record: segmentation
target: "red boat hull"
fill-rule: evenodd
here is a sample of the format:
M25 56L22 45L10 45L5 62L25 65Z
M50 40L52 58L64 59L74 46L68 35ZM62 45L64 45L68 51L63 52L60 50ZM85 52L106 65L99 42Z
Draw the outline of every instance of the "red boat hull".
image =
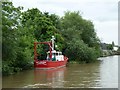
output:
M66 66L68 59L67 57L64 57L64 61L55 61L41 60L40 61L36 60L34 62L34 68L39 69L51 69L58 68Z

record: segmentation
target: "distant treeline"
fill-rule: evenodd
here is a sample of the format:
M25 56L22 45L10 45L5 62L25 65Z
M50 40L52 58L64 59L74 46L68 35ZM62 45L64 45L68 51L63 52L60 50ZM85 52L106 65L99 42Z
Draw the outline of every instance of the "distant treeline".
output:
M49 12L41 12L39 9L35 8L29 9L26 11L22 11L24 7L17 7L17 8L13 6L12 2L3 2L2 5L2 64L2 71L4 75L12 74L16 72L18 72L22 70L29 69L32 65L33 67L33 52L34 44L32 44L36 41L40 42L45 41L50 41L52 35L53 36L54 35L56 39L55 41L57 46L59 46L55 49L62 51L64 55L66 55L69 59L69 61L75 61L80 63L84 62L85 63L89 63L94 61L99 57L101 53L100 46L100 41L96 34L93 23L89 20L84 19L78 11L70 12L72 11L66 11L64 15L65 16L59 17L58 15L54 14L49 14ZM42 50L46 50L44 46L40 46L40 49L37 51L44 54Z
M100 43L100 47L102 51L101 57L102 56L107 56L116 55L120 55L120 46L114 44L113 40L111 44L105 43Z

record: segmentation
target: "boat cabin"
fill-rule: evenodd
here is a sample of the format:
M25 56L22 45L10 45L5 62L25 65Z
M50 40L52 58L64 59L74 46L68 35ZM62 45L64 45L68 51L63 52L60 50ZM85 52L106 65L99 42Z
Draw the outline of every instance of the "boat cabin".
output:
M52 52L52 61L63 61L64 59L64 55L63 57L62 52L54 50ZM50 58L49 54L50 56L50 51L48 51L47 54L47 60L51 60L50 59L49 56Z

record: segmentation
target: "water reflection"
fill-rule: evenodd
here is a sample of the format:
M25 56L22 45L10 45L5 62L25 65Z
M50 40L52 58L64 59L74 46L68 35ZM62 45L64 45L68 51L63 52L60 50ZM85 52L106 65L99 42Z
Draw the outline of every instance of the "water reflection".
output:
M35 83L39 83L40 84L36 86L38 87L42 87L41 86L40 82L41 83L43 84L43 87L60 88L64 87L64 82L63 84L64 79L64 75L66 67L63 67L63 68L48 70L34 70L34 79Z

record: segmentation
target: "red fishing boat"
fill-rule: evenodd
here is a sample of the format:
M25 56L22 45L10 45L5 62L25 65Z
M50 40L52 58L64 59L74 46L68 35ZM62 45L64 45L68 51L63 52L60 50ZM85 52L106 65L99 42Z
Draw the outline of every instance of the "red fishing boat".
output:
M51 69L58 68L66 66L68 59L66 56L62 55L62 52L54 50L54 39L55 39L53 35L51 41L47 42L34 42L34 68L41 69ZM37 45L39 45L40 44L47 44L49 47L49 51L46 53L47 55L45 60L42 60L38 59L39 54L37 52Z

